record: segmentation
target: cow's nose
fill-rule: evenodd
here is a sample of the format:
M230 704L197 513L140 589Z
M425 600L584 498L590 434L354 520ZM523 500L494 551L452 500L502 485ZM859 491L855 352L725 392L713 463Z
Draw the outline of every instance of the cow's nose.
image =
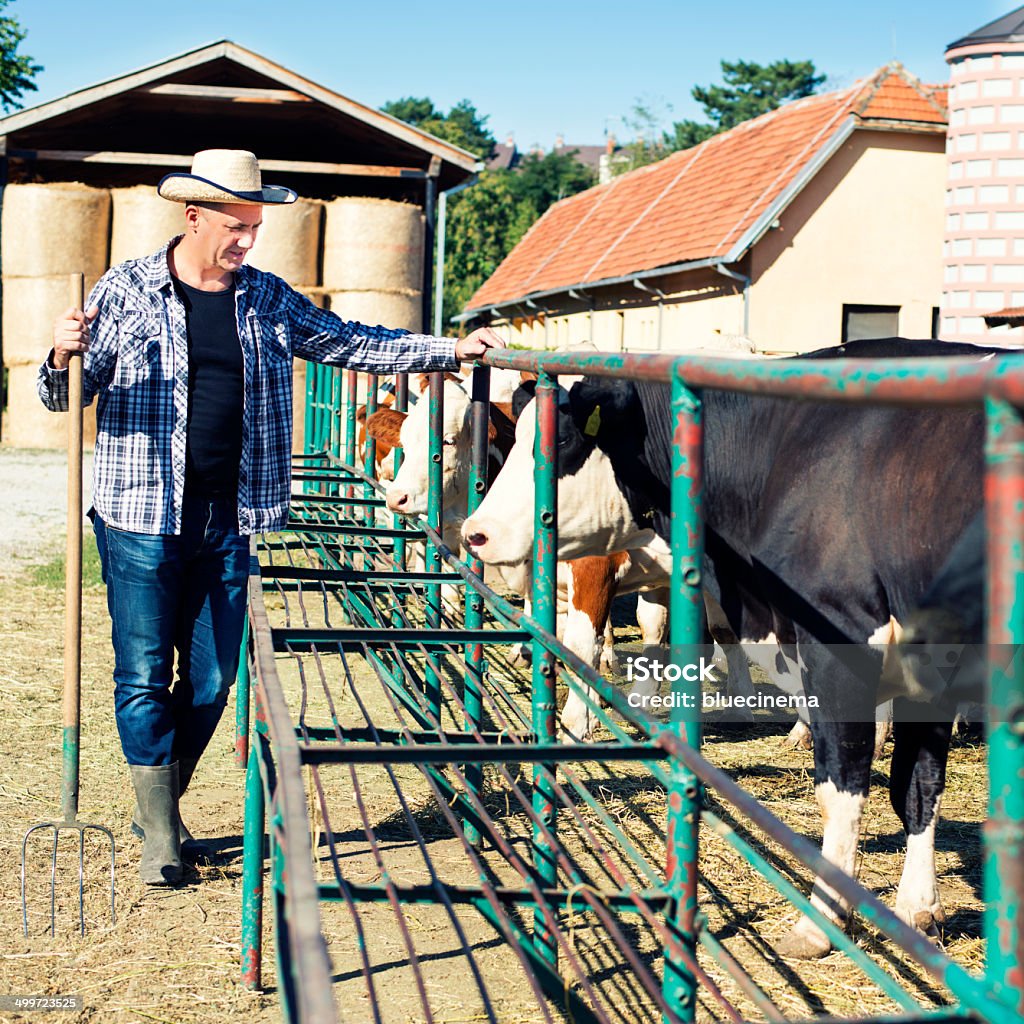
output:
M409 503L409 496L408 492L401 492L389 490L386 495L386 501L388 508L392 511L401 513L406 509Z
M473 532L465 538L470 547L478 548L486 545L488 541L487 535L481 532Z

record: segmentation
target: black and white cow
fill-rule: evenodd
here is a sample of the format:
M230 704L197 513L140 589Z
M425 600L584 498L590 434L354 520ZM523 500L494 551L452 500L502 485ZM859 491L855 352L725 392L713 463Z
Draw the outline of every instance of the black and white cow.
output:
M868 793L876 703L895 697L890 800L907 833L907 854L894 908L902 918L933 936L944 919L935 876L934 841L953 714L953 704L915 705L905 695L897 658L884 670L879 641L890 642L897 625L914 607L980 505L984 424L980 410L873 407L790 401L709 390L704 393L706 554L704 580L737 636L762 648L770 639L807 694L821 703L812 714L816 794L824 818L823 854L849 874L854 870L861 816ZM558 417L559 470L558 522L560 559L642 545L654 534L669 538L672 429L668 386L587 377L564 395ZM513 565L527 556L532 544L532 457L535 417L528 413L519 420L516 445L482 506L463 524L463 541L485 563ZM782 953L803 957L824 956L831 944L820 929L804 916L781 944ZM849 909L835 892L818 880L811 898L820 909L841 924ZM898 354L987 354L942 342L899 342ZM830 350L829 355L895 354L891 339Z
M943 694L961 701L977 702L983 699L986 664L984 645L985 581L985 517L982 509L976 515L953 548L939 573L905 623L900 649L906 675L918 684L925 695Z

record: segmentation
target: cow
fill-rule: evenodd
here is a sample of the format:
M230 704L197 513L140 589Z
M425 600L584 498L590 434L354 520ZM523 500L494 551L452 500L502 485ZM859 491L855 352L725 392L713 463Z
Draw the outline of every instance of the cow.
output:
M638 592L638 619L645 644L656 645L663 643L667 620L667 584L670 571L669 548L659 541L646 550L584 559L558 565L558 632L569 649L594 669L617 669L610 623L611 602L617 594ZM367 422L368 433L380 443L394 445L401 441L405 457L398 473L385 492L389 510L405 515L426 515L427 509L429 415L426 401L421 403L407 416L389 409L376 411ZM461 548L459 529L467 513L471 451L470 397L459 383L445 380L442 434L442 484L443 534L447 546L453 550ZM513 409L507 402L490 402L490 479L494 479L514 440ZM571 689L561 714L561 728L566 739L587 740L597 724L596 715L584 696ZM525 597L529 592L529 568L525 564L502 573L505 584ZM505 381L491 388L492 396L509 393ZM515 652L518 660L525 660L525 650Z
M938 695L963 702L975 702L983 699L986 667L984 644L985 578L985 517L982 509L976 515L953 548L938 574L916 607L907 618L900 644L900 651L906 673L920 688L924 699L935 699Z
M812 706L816 796L824 818L823 855L848 873L853 873L862 811L868 793L876 704L894 697L894 745L890 782L890 800L907 834L907 854L894 906L899 916L933 937L944 919L935 876L934 841L954 709L946 700L926 707L912 703L896 658L884 667L880 643L889 644L980 505L984 422L978 409L859 407L706 390L703 397L705 440L705 536L704 583L726 615L730 628L754 652L770 652L774 673L790 676L819 707ZM669 539L672 425L668 385L586 377L561 396L558 413L558 558L573 558L648 544L652 535ZM518 420L516 444L482 505L462 526L466 549L488 564L517 564L532 547L534 415L527 413ZM832 948L824 932L805 915L784 939L779 951L801 958L823 956ZM841 925L850 911L839 895L818 879L811 896L817 908ZM899 353L989 355L992 350L962 349L947 342L900 342ZM892 339L811 353L814 358L894 353Z

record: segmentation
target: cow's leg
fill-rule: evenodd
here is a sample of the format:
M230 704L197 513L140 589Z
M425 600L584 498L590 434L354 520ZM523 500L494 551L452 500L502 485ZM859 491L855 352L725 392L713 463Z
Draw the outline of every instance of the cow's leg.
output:
M619 660L614 648L614 631L610 616L605 625L602 645L599 660L599 672L615 675L619 674L621 667Z
M723 651L726 662L726 692L730 698L740 697L747 698L753 697L754 689L750 671L750 662L743 650L738 637L719 603L705 591L704 598L705 611L709 633L714 641ZM736 706L731 713L732 720L748 723L753 722L753 714L749 706L744 703L742 707Z
M930 707L900 699L895 701L893 729L894 747L890 776L890 797L892 805L906 832L907 852L896 898L895 911L904 921L936 940L940 939L940 928L945 918L938 891L935 863L935 836L944 784L953 715L935 716ZM935 717L944 717L946 721L935 721Z
M855 867L861 820L869 789L874 736L874 695L869 681L840 662L819 645L802 643L800 650L807 698L818 697L818 708L812 708L810 727L813 739L815 767L815 794L823 819L822 853L831 862L852 877ZM822 929L804 915L778 945L781 955L805 959L823 957L831 951L831 942ZM811 903L840 927L844 927L849 910L847 902L818 877L812 889Z
M566 623L562 639L565 646L598 671L605 625L609 620L611 605L615 590L616 565L612 558L586 557L567 563L571 571L567 580ZM581 682L577 682L578 689L571 686L560 718L563 738L568 741L586 741L597 726L596 712L588 701L599 702L598 694Z

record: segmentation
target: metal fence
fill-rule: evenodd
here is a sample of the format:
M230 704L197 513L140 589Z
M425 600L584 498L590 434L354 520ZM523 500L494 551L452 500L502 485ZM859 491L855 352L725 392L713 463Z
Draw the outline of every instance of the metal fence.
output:
M504 1020L494 986L464 912L476 910L508 947L504 952L534 995L537 1019L692 1021L698 1016L784 1020L788 1016L710 928L698 907L701 822L819 925L905 1021L971 1015L993 1023L1019 1020L1024 1009L1024 678L991 664L988 726L990 812L984 830L986 967L980 976L957 965L700 755L700 718L677 713L661 727L636 714L618 690L555 641L557 375L574 372L671 383L673 419L671 649L680 664L702 641L702 388L841 402L984 404L988 425L985 490L989 511L989 645L1024 641L1024 367L1017 356L984 363L944 360L734 362L663 357L502 353L487 356L487 365L538 372L533 617L484 586L480 564L460 562L440 539L441 436L431 435L431 499L427 520L413 527L386 520L370 444L362 470L356 467L356 374L310 365L305 414L307 454L296 459L293 517L286 532L254 544L247 665L238 696L241 714L248 705L246 682L253 676L255 719L248 748L242 974L248 985L259 984L265 828L267 821L278 984L288 1020L336 1021L331 965L319 915L327 902L344 908L366 989L366 1019L391 1019L378 965L371 962L361 909L371 904L389 907L402 946L417 1019L439 1019L409 919L411 907L430 906L445 918L482 1020ZM769 838L852 904L858 914L949 993L937 1006L923 1007L914 991L817 910L758 834ZM586 781L587 765L642 761L667 795L662 862L607 812ZM591 706L613 739L582 745L557 741L555 679L580 693L592 686L608 707ZM383 851L387 840L367 796L371 771L389 785L395 820L418 857L413 881L393 878ZM481 499L486 468L487 375L474 374L474 452L470 512ZM466 870L439 862L408 793L424 793ZM532 643L532 673L527 687L494 670L509 643ZM357 823L334 827L328 771L344 772ZM321 820L331 878L316 879L307 800ZM350 877L341 835L377 867L378 882ZM574 932L582 919L600 932L602 955L579 949ZM740 996L729 996L701 963L701 946ZM441 600L442 584L464 593L464 618ZM431 423L441 424L442 376L431 382ZM281 678L283 666L296 675L299 698L289 708ZM422 571L405 567L412 545L425 542ZM488 788L497 786L516 814L497 812ZM365 392L372 413L377 381L370 379ZM245 719L240 719L239 755L246 754ZM370 681L353 666L372 668Z

